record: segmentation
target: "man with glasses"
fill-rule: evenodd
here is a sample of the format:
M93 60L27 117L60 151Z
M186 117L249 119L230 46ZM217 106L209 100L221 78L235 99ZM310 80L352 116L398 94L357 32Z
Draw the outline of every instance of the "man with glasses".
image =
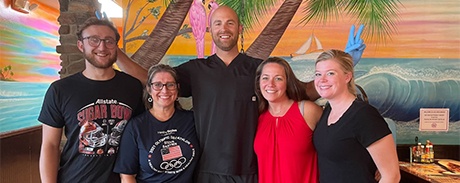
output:
M115 70L111 67L117 59L118 42L120 36L116 29L109 21L90 18L80 27L77 33L78 40L77 45L85 59L85 69L81 72L54 82L50 86L46 94L38 120L43 123L43 136L40 159L40 173L42 182L120 182L119 175L112 172L118 150L121 135L128 119L145 111L142 100L142 85L140 81L124 73ZM61 154L60 147L61 137L63 130L67 139Z

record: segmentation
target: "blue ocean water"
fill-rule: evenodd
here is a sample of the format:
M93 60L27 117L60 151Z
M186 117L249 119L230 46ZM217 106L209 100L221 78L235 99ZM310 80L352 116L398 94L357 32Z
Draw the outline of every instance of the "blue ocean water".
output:
M363 58L355 68L356 83L364 89L369 98L370 104L377 108L387 121L395 121L397 128L397 144L413 144L415 135L422 139L429 139L438 144L460 144L460 59L371 59ZM46 90L50 83L38 83L8 82L0 81L0 133L40 125L37 119ZM418 131L419 108L450 108L449 132L423 132ZM298 78L304 81L313 81L314 67L314 61L303 60L299 61L293 61L288 57L284 57L291 65ZM166 56L161 62L175 66L195 57L187 56Z
M369 103L378 109L386 121L391 121L396 124L397 132L396 136L398 144L413 144L416 135L421 140L429 139L438 144L460 144L460 59L390 59L386 58L380 59L369 59L363 58L355 67L355 82L364 89L369 99ZM419 131L419 122L420 108L449 108L449 131L445 132L423 132ZM314 61L293 61L286 57L298 78L304 81L309 81L313 80L314 68Z
M38 83L16 82L10 82L0 81L0 133L17 130L22 128L26 128L40 125L41 123L37 121L38 114L40 111L43 100L44 94L51 83Z
M399 121L409 121L419 119L419 108L450 108L450 121L460 121L460 60L456 59L367 59L363 58L355 68L355 82L365 90L371 104L378 109L383 116ZM299 78L304 81L308 81L313 80L314 66L314 61L303 61L295 62L291 61L290 63L294 71Z

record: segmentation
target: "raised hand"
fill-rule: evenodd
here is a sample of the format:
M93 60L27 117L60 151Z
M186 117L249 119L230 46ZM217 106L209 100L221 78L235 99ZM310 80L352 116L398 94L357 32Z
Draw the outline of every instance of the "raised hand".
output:
M364 25L360 25L360 26L355 36L354 32L355 34L355 26L353 25L351 26L349 35L345 50L344 51L352 56L353 60L353 65L355 66L360 60L362 56L363 52L366 47L363 40L360 36L364 28Z
M108 20L110 23L110 20L105 12L102 12L102 13L98 10L96 10L95 13L96 17L100 20Z

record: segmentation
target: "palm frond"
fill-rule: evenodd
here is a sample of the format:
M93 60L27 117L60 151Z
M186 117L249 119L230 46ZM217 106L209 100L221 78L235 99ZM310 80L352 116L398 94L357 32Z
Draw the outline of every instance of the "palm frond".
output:
M338 4L337 6L336 1L337 0L308 0L304 2L306 4L302 12L306 15L302 18L300 23L302 23L306 24L312 22L310 21L314 21L314 23L321 23L325 24L327 22L329 18L333 17L337 19L339 14Z
M266 15L268 12L279 0L217 0L217 2L221 5L225 5L233 8L237 13L239 17L241 22L245 28L246 29L251 29L252 26L259 24L259 17Z
M344 0L344 10L349 14L353 16L357 17L358 21L364 23L367 27L368 31L366 32L368 37L373 37L377 38L377 41L385 41L386 38L391 38L391 35L396 29L395 21L399 20L398 19L398 15L397 8L401 3L397 0L371 0L365 1L361 0L355 2L351 1L345 2Z
M336 19L340 18L340 14L346 14L357 19L357 22L366 26L364 33L365 38L375 38L377 42L385 42L387 38L391 38L391 36L396 30L396 21L398 21L398 8L401 4L399 0L307 0L303 12L306 15L300 20L304 25L311 22L317 23L320 22L325 23L332 17Z

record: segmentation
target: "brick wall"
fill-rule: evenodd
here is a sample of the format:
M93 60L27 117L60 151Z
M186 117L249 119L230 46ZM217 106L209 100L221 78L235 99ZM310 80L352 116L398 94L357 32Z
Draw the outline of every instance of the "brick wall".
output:
M60 6L60 15L58 19L59 24L61 25L59 29L60 39L59 38L60 44L56 48L56 52L60 54L61 64L61 69L59 72L61 78L63 78L81 71L85 68L85 61L82 54L77 47L77 38L76 33L78 29L78 25L80 25L86 20L91 17L95 17L95 11L100 9L100 3L96 0L59 0Z
M40 182L39 169L39 159L42 136L42 131L41 126L26 129L0 136L0 183L15 182L21 183L26 182L31 183ZM60 25L59 31L60 37L59 36L60 45L56 46L56 52L60 54L61 64L62 68L59 72L61 78L63 78L83 70L85 66L83 56L77 47L77 38L76 33L79 25L89 18L95 16L95 11L100 9L100 5L97 0L59 0L60 6L60 16L57 18Z

